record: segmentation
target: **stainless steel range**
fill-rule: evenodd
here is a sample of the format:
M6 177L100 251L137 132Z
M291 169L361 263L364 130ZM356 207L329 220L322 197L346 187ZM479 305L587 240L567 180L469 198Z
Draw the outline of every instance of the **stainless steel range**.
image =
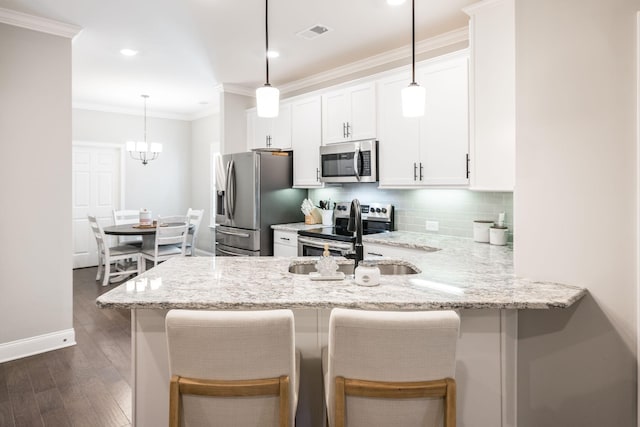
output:
M334 211L334 226L320 226L316 228L298 231L298 256L321 256L324 249L324 245L328 243L330 253L335 256L341 256L346 253L354 251L355 238L354 233L347 230L351 202L340 202L335 204ZM361 204L361 211L363 227L363 235L393 231L395 227L393 205L377 203Z

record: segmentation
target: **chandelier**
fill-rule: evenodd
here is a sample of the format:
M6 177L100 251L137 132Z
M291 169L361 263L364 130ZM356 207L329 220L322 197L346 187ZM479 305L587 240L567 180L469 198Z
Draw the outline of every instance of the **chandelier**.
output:
M127 141L126 145L126 149L134 160L141 160L143 165L147 165L149 161L157 159L162 150L162 143L147 143L147 120L146 103L149 96L147 95L140 95L144 100L144 141Z

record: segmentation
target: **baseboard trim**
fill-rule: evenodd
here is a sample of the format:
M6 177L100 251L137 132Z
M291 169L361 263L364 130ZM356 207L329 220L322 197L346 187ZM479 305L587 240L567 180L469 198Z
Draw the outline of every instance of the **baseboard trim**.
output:
M76 344L75 339L75 332L73 328L63 330L0 344L0 363L18 359L29 356L71 346Z

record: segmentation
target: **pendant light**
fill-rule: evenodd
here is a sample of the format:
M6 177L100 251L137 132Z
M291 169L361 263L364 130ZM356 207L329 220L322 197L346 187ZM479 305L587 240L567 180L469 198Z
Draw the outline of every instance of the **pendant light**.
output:
M162 151L162 144L153 142L149 144L147 141L147 112L146 103L149 96L144 94L140 96L144 99L144 141L127 141L126 145L126 149L134 160L140 160L143 165L147 165L149 161L156 160Z
M264 117L266 118L277 117L279 112L279 90L276 88L271 86L269 82L269 50L268 27L268 0L265 0L265 31L266 49L265 53L266 67L266 84L256 90L257 113L258 117Z
M418 117L424 115L425 105L425 89L416 83L415 78L415 0L412 0L412 81L409 86L402 90L402 108L404 117Z

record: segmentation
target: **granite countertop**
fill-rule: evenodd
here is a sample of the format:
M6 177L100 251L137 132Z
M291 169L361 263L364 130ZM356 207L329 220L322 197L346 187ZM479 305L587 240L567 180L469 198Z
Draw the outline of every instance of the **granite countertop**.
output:
M325 227L333 227L329 225L315 224L307 224L303 222L298 222L296 223L278 224L270 226L274 230L279 230L283 231L296 232L300 230L304 230L309 229Z
M350 308L394 310L430 309L540 309L568 307L585 295L587 291L579 287L515 277L513 273L512 248L475 243L470 239L409 232L393 232L365 237L365 242L417 249L436 247L437 251L414 251L399 263L413 264L421 273L410 275L381 276L380 285L372 287L357 286L350 278L340 281L313 281L306 275L289 273L289 265L315 263L317 258L261 257L175 257L99 297L96 304L103 308L171 309L175 308L226 309L321 308L345 307ZM383 258L375 262L390 263L398 261ZM340 258L338 263L345 264L353 261Z

